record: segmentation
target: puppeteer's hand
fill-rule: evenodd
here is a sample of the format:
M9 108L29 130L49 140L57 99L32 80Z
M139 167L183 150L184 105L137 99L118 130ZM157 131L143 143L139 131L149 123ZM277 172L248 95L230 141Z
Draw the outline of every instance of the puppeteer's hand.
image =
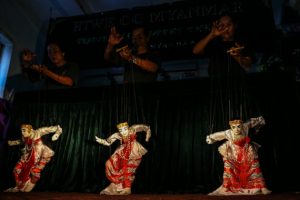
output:
M125 47L121 52L120 50L119 54L124 60L131 61L133 57L131 49L127 46L128 47Z
M220 24L219 21L214 21L212 25L211 32L211 34L215 37L216 37L220 36L228 30L228 28Z
M227 52L232 56L235 57L240 57L241 55L242 48L243 50L244 48L245 47L237 43L235 43L235 46L230 48Z
M123 41L123 36L119 33L117 31L116 27L112 27L110 33L108 40L108 44L113 46L120 43L121 41L122 39Z
M34 57L36 57L36 54L35 54L28 49L24 49L22 53L22 61L25 62L29 62L33 61Z
M33 65L32 64L31 69L32 69L40 73L42 73L48 68L46 66L42 65L35 65L37 64Z

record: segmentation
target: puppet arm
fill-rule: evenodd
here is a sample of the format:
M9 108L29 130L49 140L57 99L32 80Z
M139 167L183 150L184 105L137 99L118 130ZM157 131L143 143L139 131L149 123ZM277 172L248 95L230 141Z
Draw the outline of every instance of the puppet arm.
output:
M206 141L208 144L212 144L217 141L220 141L226 139L226 131L219 131L221 132L217 132L207 135L206 140Z
M52 141L56 141L62 133L62 129L59 124L58 126L57 124L57 130L56 130L54 135L52 137Z
M117 140L121 140L120 134L117 132L111 135L111 136L106 139L102 139L96 136L95 135L96 142L102 145L109 146Z
M9 146L13 146L22 144L21 140L8 140L8 144Z
M257 132L258 132L260 128L266 124L265 119L261 116L260 116L256 118L250 118L250 120L248 120L248 121L244 123L244 127L245 126L249 128L255 128Z
M151 131L150 126L149 126L142 124L134 124L136 125L132 125L130 128L134 130L136 132L146 132L146 137L145 141L148 142L151 136Z
M36 132L42 136L55 132L55 133L52 138L53 141L59 139L57 138L61 135L62 131L62 127L61 129L60 125L55 125L57 126L42 127L37 129Z

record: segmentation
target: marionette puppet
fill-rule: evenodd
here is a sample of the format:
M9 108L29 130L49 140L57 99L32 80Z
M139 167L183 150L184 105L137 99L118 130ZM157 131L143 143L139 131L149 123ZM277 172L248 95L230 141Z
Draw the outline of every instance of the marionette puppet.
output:
M50 161L55 152L42 142L42 136L52 133L56 133L52 137L52 141L56 141L62 133L62 129L59 125L46 127L42 127L34 130L30 124L22 124L21 127L22 139L20 140L8 141L8 145L11 146L24 144L25 146L22 150L23 154L15 166L13 172L15 178L16 186L5 190L5 192L29 192L33 189L40 177L41 172Z
M255 128L257 132L261 126L265 125L265 119L261 116L257 118L252 118L244 124L242 120L235 120L229 121L230 129L214 133L207 136L206 141L209 145L217 141L228 140L218 148L219 153L222 155L224 164L223 181L222 185L217 189L208 195L245 195L268 194L272 192L266 188L265 181L261 171L257 151L260 145L252 141L248 136L248 132L250 128Z
M95 136L96 140L99 144L109 146L117 140L120 140L121 144L120 145L106 162L105 166L105 170L106 176L110 181L110 185L101 191L99 195L127 195L131 194L131 187L133 182L135 178L135 173L142 159L142 156L146 154L147 150L136 140L137 135L135 134L138 132L146 132L146 137L145 141L148 142L151 136L151 131L149 126L142 124L131 125L130 128L127 122L124 122L117 125L118 132L115 133L106 139L102 139Z

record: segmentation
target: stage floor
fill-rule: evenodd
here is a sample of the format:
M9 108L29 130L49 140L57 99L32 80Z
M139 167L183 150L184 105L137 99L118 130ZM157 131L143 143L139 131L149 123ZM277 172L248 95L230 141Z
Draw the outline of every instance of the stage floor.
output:
M19 193L8 193L0 192L0 200L31 200L35 199L40 200L83 200L81 199L88 200L300 200L300 193L286 193L265 195L237 196L210 196L203 194L182 194L178 195L174 194L168 195L170 194L133 194L125 196L111 196L101 195L94 193L70 193L48 192L41 192Z

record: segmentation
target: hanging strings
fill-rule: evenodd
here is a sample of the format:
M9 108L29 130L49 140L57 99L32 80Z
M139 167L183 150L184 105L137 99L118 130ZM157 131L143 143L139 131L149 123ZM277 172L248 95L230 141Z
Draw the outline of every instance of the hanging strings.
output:
M246 86L244 78L242 75L239 77L235 77L241 74L231 74L233 73L231 69L234 61L231 59L233 59L228 53L227 58L227 66L226 74L222 75L225 77L213 76L210 79L210 100L209 105L210 103L209 110L209 132L212 133L215 129L217 124L223 123L224 127L228 126L228 121L234 117L237 117L244 120L244 117L248 117L248 104L247 100L248 100L245 87ZM217 120L223 120L220 122Z
M141 117L139 113L139 110L143 111L143 106L141 105L137 105L139 104L138 97L136 89L136 83L134 75L134 71L133 68L135 67L133 63L130 63L129 68L129 78L128 83L123 83L121 90L120 103L117 99L117 106L120 110L119 116L122 120L121 121L135 122L139 122L141 119Z
M235 74L231 74L233 70L231 70L233 63L231 56L227 54L227 66L223 66L227 68L226 73L227 74L221 75L225 77L215 76L210 77L210 89L209 124L209 133L217 132L219 128L227 127L230 119L238 114L241 119L245 111L243 103L244 97L243 91L243 86L239 85L239 81L235 80ZM219 165L217 165L217 171L220 171L221 169ZM219 173L219 180L221 181L223 177ZM215 154L213 154L213 164L215 161Z

